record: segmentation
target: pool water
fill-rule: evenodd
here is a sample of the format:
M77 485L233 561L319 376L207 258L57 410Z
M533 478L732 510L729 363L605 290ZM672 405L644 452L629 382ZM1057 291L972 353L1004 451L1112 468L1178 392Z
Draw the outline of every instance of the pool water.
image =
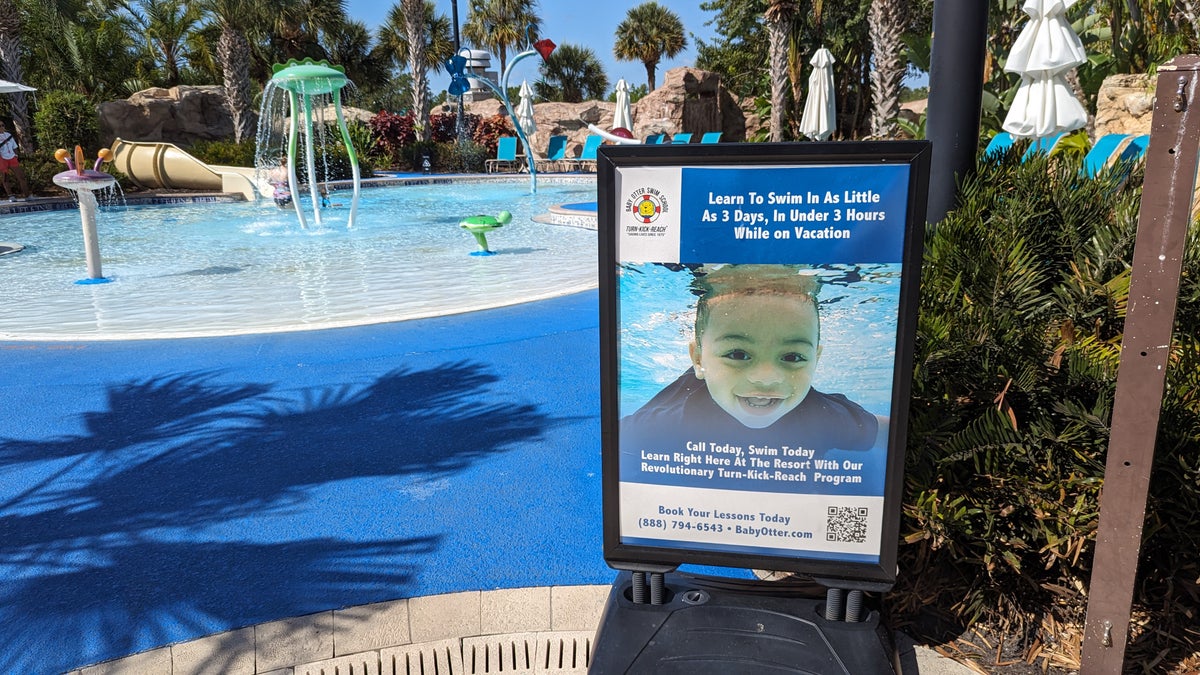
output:
M890 413L901 265L879 264L875 265L828 265L815 270L823 282L819 297L821 354L811 386L824 393L842 393L874 414L886 416ZM693 276L686 269L674 271L658 265L624 265L618 272L620 325L620 417L631 414L692 366L687 348L694 331L696 297L688 289Z
M363 188L355 229L345 228L351 192L333 192L323 228L301 229L293 212L281 210L270 201L102 208L96 222L106 284L82 285L74 283L87 276L79 213L72 210L9 217L0 222L0 239L25 244L26 250L0 259L0 339L117 339L271 332L373 323L449 314L561 295L596 286L595 231L533 222L531 218L558 204L595 198L595 183L542 184L533 196L526 181ZM457 225L465 215L496 214L503 209L513 213L512 223L486 235L493 256L469 256L478 248L472 236Z

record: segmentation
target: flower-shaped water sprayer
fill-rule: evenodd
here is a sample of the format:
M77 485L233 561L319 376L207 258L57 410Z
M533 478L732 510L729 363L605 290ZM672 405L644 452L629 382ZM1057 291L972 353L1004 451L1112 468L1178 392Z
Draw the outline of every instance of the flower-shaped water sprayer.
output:
M112 159L112 152L107 148L100 149L92 168L86 168L86 160L82 148L76 145L73 156L67 149L58 149L55 153L56 160L67 165L68 169L55 175L52 181L57 185L75 192L80 208L88 274L88 278L77 282L81 284L105 283L110 280L103 277L96 227L97 202L93 191L110 188L115 182L115 178L109 174L99 170L103 163Z
M509 61L502 76L500 86L483 77L477 80L491 88L505 107L510 117L514 121L515 132L526 149L532 148L521 125L515 122L517 118L514 108L507 94L509 79L516 64L529 56L540 55L543 60L548 59L557 45L551 39L532 40L527 26L527 37L533 45L532 49L519 53ZM445 64L451 77L448 93L455 96L461 96L471 88L465 69L468 59L460 54L454 54ZM531 184L531 192L536 193L536 178L535 159L533 153L527 150L526 155Z

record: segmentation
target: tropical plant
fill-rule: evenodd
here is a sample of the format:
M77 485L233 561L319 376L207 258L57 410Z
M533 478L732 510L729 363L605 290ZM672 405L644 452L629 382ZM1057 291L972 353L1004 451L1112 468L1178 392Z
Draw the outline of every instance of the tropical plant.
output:
M463 36L475 47L493 52L499 58L499 72L503 73L507 65L508 49L521 50L531 47L531 40L536 40L540 29L540 17L535 13L536 0L471 0L466 23L462 27Z
M484 147L488 156L494 156L497 151L498 141L501 136L512 136L515 132L509 116L495 115L480 120L474 129L472 136L474 143Z
M176 0L138 0L134 2L120 0L120 5L127 13L134 25L135 33L143 37L149 57L159 64L163 72L163 83L170 88L181 83L181 66L187 62L189 57L185 48L192 33L200 26L203 16L202 10L198 4Z
M410 77L411 109L416 115L415 125L418 139L424 141L429 139L428 123L429 105L429 95L427 79L428 62L426 36L426 2L422 0L401 0L399 4L393 7L393 12L389 17L389 23L395 18L398 28L402 26L408 47L407 54L408 73Z
M540 68L542 79L534 84L536 95L544 100L576 103L585 100L602 98L608 86L608 79L600 62L594 52L590 49L569 44L565 44L558 47L543 63Z
M250 43L246 36L247 31L257 23L259 6L251 0L201 0L200 6L219 31L216 54L216 59L220 66L225 102L233 121L235 141L240 142L248 138L254 138L257 121L253 107L250 69L252 60Z
M798 3L794 0L768 0L764 15L768 39L768 61L771 105L769 129L771 142L783 141L784 137L788 75L788 50L790 27L799 10Z
M613 54L620 60L641 61L646 69L648 90L652 92L655 88L655 71L662 57L673 57L680 53L687 45L683 24L677 15L666 7L650 1L631 8L624 19L617 27Z
M1046 644L1064 637L1038 633L1046 625L1079 625L1086 603L1116 377L1129 292L1131 260L1141 193L1141 174L1119 166L1093 180L1082 175L1079 159L1066 155L1022 159L1022 146L984 162L962 185L959 207L926 231L906 464L901 580L890 604L894 612L905 615L931 603L951 611L964 621L996 620ZM1151 657L1186 644L1199 603L1193 589L1198 565L1197 510L1200 506L1200 460L1192 450L1200 440L1200 317L1200 238L1193 232L1189 243L1154 472L1156 498L1151 500L1139 582L1140 611L1154 614L1155 633L1140 648Z
M900 95L907 66L904 60L906 49L903 37L908 26L908 0L876 0L871 3L868 19L875 66L871 73L872 101L871 132L878 137L887 138L895 136L900 106Z
M269 4L270 14L275 17L272 41L279 52L274 59L281 62L291 59L299 60L308 57L318 60L329 58L322 45L325 32L336 32L347 19L344 0L272 0Z
M38 146L51 152L59 148L74 148L76 144L89 149L99 146L99 128L95 105L84 95L71 92L50 90L41 93L39 106L34 119L36 129Z
M377 32L377 50L383 53L389 61L408 73L408 107L414 110L421 110L426 117L428 108L428 79L425 74L430 70L437 72L443 70L444 62L454 54L453 42L450 36L451 27L445 16L436 13L433 3L426 0L420 8L422 44L415 54L410 51L410 28L406 14L407 9L401 4L392 5L384 23ZM416 74L413 68L420 69L425 89L425 102L420 105L416 105ZM419 124L426 124L423 118L419 118Z

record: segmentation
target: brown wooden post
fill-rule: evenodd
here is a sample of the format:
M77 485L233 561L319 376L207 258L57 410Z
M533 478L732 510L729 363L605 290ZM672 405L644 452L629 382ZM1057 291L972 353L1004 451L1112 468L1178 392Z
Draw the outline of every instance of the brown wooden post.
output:
M1085 628L1081 674L1121 674L1123 666L1151 472L1180 280L1181 269L1200 152L1200 102L1195 98L1200 84L1200 57L1187 54L1159 67L1150 142L1146 157L1146 171L1137 229L1122 350L1120 359Z

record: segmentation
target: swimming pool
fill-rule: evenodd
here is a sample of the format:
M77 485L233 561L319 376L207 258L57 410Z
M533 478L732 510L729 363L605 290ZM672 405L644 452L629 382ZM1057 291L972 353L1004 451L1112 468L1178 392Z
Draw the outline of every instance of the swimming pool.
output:
M25 244L25 251L0 258L0 339L115 339L224 335L339 327L451 314L557 296L596 286L595 231L533 222L531 218L560 203L595 199L594 181L545 182L530 196L527 181L364 188L355 229L344 228L349 192L334 192L332 201L346 204L330 210L324 229L301 230L293 212L280 210L271 202L136 206L101 210L97 220L104 275L114 282L100 285L76 285L86 272L78 211L67 210L5 218L0 226L0 239ZM513 213L513 223L487 235L494 256L471 256L478 246L458 222L467 215L494 215L502 209Z

